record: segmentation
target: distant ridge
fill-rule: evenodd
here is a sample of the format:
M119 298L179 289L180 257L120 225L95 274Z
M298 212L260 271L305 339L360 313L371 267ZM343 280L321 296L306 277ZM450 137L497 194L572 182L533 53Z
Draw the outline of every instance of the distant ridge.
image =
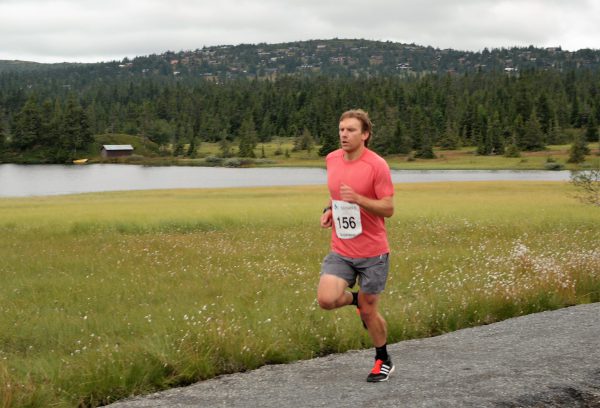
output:
M74 67L81 66L87 64L79 63L69 63L65 62L59 63L43 63L31 61L13 60L0 60L0 73L7 72L32 71L41 71L67 67Z
M337 39L313 40L270 44L266 43L210 46L197 49L177 52L172 51L116 61L92 63L61 63L47 64L25 61L0 61L0 72L25 72L77 68L102 67L124 71L134 75L201 76L211 79L254 78L271 78L283 75L322 75L345 76L411 75L421 73L459 73L500 71L513 72L528 69L557 70L585 69L598 70L600 66L600 49L583 49L576 51L566 51L559 47L539 48L535 46L485 49L477 52L435 48L421 45L356 39Z

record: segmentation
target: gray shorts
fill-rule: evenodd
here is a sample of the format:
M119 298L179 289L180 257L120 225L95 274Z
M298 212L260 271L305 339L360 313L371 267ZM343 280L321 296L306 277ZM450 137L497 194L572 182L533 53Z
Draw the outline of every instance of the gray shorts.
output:
M375 257L363 258L353 258L342 256L334 252L331 252L324 258L321 269L321 275L329 274L345 279L351 289L355 284L358 277L359 279L360 290L369 294L376 294L381 293L384 289L386 284L389 267L389 254L383 254Z

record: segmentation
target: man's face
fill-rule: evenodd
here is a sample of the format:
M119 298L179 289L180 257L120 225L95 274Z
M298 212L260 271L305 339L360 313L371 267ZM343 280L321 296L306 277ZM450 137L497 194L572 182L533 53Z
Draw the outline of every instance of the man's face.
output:
M346 118L339 122L339 135L341 148L346 152L350 153L355 151L361 147L369 136L369 132L363 132L361 121L355 118Z

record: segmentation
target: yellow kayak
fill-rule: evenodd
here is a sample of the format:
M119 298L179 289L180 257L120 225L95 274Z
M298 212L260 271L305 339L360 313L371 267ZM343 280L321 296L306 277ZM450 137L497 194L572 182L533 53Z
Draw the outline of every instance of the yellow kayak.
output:
M87 158L83 159L79 159L73 160L73 163L76 164L86 164L88 160Z

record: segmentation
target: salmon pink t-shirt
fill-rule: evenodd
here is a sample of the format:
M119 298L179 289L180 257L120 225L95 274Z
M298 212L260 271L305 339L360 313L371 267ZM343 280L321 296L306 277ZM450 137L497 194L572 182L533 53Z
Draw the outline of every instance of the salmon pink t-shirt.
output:
M350 161L344 160L344 151L339 149L330 153L326 158L328 186L332 200L340 200L340 187L342 183L349 186L357 193L372 199L380 199L393 196L394 191L389 168L385 160L366 147L362 154L358 159ZM360 235L350 239L340 239L335 232L335 221L333 224L331 246L332 251L344 256L355 258L373 257L389 252L389 246L385 226L384 217L374 215L360 208L362 231Z

